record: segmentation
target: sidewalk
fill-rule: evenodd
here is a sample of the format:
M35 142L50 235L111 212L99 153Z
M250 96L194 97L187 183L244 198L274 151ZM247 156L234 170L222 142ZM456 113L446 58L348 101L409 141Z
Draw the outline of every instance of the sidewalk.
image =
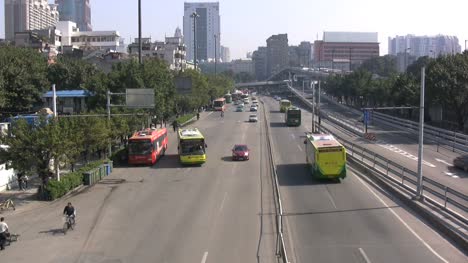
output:
M24 190L20 190L18 186L10 190L5 190L7 191L0 192L0 202L3 202L9 199L13 201L16 209L15 211L23 211L30 208L34 204L38 204L44 202L37 199L37 194L38 188L41 183L41 179L38 177L34 177L29 180L28 185L28 189ZM5 210L0 210L0 214L5 214L10 213L14 211L12 208Z

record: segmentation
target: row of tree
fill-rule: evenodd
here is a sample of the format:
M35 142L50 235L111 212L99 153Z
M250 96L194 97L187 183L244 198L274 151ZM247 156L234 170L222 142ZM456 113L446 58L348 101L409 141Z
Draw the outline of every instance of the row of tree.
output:
M214 75L204 75L197 71L189 70L182 72L172 72L164 62L157 59L147 59L141 65L134 60L130 60L115 64L110 72L106 73L92 64L75 58L59 57L55 63L48 65L46 58L31 49L4 46L0 48L0 113L5 117L33 111L41 107L43 94L50 89L51 84L56 84L57 90L85 89L92 93L87 105L92 117L79 116L61 117L57 119L44 118L34 125L28 124L23 119L12 123L11 131L12 136L0 136L0 144L8 146L0 148L0 163L9 163L15 170L26 173L38 174L45 180L54 172L54 167L63 162L72 166L80 161L86 162L88 157L96 153L100 155L106 151L109 144L121 141L134 131L142 128L148 121L148 116L156 116L160 120L164 118L168 120L170 116L185 112L189 112L208 104L214 99L221 96L233 89L234 83L232 78L224 74ZM145 112L122 108L113 110L113 116L110 121L105 118L106 94L108 90L114 93L122 93L129 89L148 88L155 90L155 107ZM178 77L189 77L192 81L192 94L178 95L174 81ZM124 104L124 97L116 96L112 98L112 104Z
M187 111L208 104L212 100L223 95L234 86L234 79L227 74L205 75L193 70L187 70L183 72L175 72L170 70L164 61L157 59L145 59L142 65L133 60L128 60L114 65L110 73L106 73L95 66L82 60L68 57L59 57L54 64L48 65L46 58L39 53L31 49L19 48L8 46L0 47L0 112L13 114L32 111L42 103L42 95L49 90L52 84L56 84L57 90L85 89L95 94L89 100L88 110L98 110L106 107L106 94L107 90L118 93L125 92L125 89L146 88L155 89L155 103L154 114L166 117L181 111ZM175 77L191 77L193 85L192 94L178 96L174 82ZM123 98L115 97L115 104L122 103Z
M421 75L421 68L426 66L426 85L425 102L428 107L439 106L454 113L459 130L463 130L464 125L468 118L468 51L460 54L439 57L434 59L427 57L421 57L416 62L409 66L405 73L397 73L391 57L386 56L373 59L364 63L361 68L348 75L330 75L326 81L325 89L328 94L336 97L344 103L358 107L408 106L419 106Z

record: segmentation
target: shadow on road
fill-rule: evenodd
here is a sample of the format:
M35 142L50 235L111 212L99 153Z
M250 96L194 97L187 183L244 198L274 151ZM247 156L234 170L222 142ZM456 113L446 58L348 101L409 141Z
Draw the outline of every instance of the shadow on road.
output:
M161 159L157 161L155 165L151 166L152 169L157 169L180 168L185 167L180 164L180 163L178 154L166 154L166 155L161 158Z
M40 233L38 234L50 234L52 235L61 234L63 235L64 233L62 228L58 228L60 229L52 229L38 232Z
M285 128L287 127L285 123L283 122L270 122L270 127L275 128L280 127Z
M107 178L105 179L104 179L98 182L98 184L121 184L126 182L126 180L124 179L120 179L116 178L116 179Z
M317 185L336 184L341 182L337 179L317 179L312 176L310 171L305 163L301 163L297 164L287 164L277 165L277 169L278 181L280 186L290 186L311 185Z
M230 162L234 162L234 159L233 161L232 156L225 156L219 159L223 160L221 161Z
M270 113L282 113L278 110L270 110Z

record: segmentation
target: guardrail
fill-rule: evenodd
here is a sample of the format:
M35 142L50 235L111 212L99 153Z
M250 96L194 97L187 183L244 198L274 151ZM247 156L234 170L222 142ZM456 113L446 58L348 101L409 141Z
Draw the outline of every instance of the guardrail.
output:
M442 146L446 146L445 148L454 151L452 152L467 153L468 151L468 135L435 127L425 124L424 127L424 137L436 142ZM419 123L413 121L392 116L379 112L373 111L373 116L376 120L400 129L405 129L413 133L413 134L417 134L419 130ZM362 112L358 110L348 106L342 104L337 102L333 99L326 96L321 96L326 100L346 110L354 112L356 114L362 114Z
M340 136L321 126L322 132L334 134L335 137L340 140L342 144L346 147L348 154L355 158L360 160L367 168L377 172L382 176L401 186L416 196L417 178L417 173L402 166L378 154L347 140ZM422 196L424 200L438 207L453 216L466 225L468 222L467 216L468 210L468 196L462 193L426 177L422 176L423 186Z
M265 124L267 142L267 146L269 153L268 157L270 161L272 172L275 199L276 215L275 217L276 223L277 238L276 243L276 255L280 257L284 263L289 263L284 239L283 218L284 214L283 211L282 200L280 191L279 186L278 177L275 164L274 165L274 160L273 153L271 145L269 129L268 123L266 120L266 111L263 105L264 118L265 118L264 124ZM264 105L263 101L260 102Z

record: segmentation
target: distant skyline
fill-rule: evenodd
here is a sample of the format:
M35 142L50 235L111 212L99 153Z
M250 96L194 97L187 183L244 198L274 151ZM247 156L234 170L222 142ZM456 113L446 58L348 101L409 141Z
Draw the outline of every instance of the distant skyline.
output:
M274 0L220 0L221 29L221 44L230 48L232 58L244 58L247 52L251 52L259 46L266 46L266 39L273 34L288 33L289 45L297 45L302 41L313 41L317 39L322 39L323 31L379 32L380 54L387 54L388 37L410 34L419 35L435 35L440 34L457 36L463 51L468 37L468 21L465 17L468 6L468 0L447 0L443 1L427 0L395 0L391 1L373 0L329 0L325 1L295 0L284 1ZM137 37L137 1L121 0L91 0L92 25L94 30L118 30L127 43ZM151 0L142 0L143 37L151 36L153 40L163 40L165 35L173 35L176 27L183 27L184 2L217 2L215 1ZM0 38L4 38L5 25L4 14L4 0L0 0ZM129 6L130 1L135 4Z

